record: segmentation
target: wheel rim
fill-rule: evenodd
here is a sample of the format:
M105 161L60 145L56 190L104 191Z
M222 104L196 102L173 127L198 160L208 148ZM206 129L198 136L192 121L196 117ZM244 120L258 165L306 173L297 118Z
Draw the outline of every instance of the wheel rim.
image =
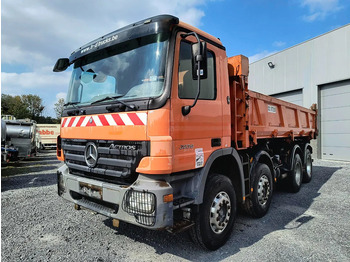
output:
M229 197L227 193L222 191L217 194L212 203L210 211L210 224L211 228L214 233L219 234L223 232L227 226L231 216L231 202Z
M301 165L298 161L295 165L295 183L296 181L297 185L300 185L301 183L301 178L302 170Z
M258 185L258 200L261 206L266 205L267 202L269 198L270 194L270 184L268 179L266 175L264 175L260 177Z
M307 159L306 166L306 172L309 178L310 176L311 178L312 168L312 161L310 155Z

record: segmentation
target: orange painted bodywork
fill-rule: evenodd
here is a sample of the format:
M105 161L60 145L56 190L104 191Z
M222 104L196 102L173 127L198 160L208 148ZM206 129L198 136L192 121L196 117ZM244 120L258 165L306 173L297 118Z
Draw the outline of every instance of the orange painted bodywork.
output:
M147 125L119 125L117 126L98 126L62 127L61 125L61 138L76 139L89 139L112 140L123 140L142 141L146 140L147 136ZM71 116L67 118L72 118Z
M249 72L249 68L248 58L240 55L228 59L228 64L230 79L232 122L232 138L237 149L245 149L253 146L258 143L258 139L277 138L290 138L292 142L296 137L302 137L315 138L317 130L316 121L317 112L312 110L265 95L252 91L248 90L248 84L247 77Z
M249 130L251 136L257 139L280 137L290 137L293 141L295 137L307 137L314 138L316 127L316 112L278 99L255 92L249 91L250 100L249 101Z
M127 125L107 126L61 127L61 138L66 139L87 139L92 140L96 139L103 140L134 141L150 141L151 152L149 157L144 157L141 161L137 170L137 172L148 174L157 174L172 173L172 140L169 134L170 104L170 100L161 109L145 111L138 111L138 113L147 113L147 125ZM63 153L57 158L60 160L64 160ZM118 113L122 115L126 113ZM62 122L65 121L63 117Z
M212 152L221 148L230 146L230 122L227 121L230 117L229 105L225 102L230 90L221 87L228 86L228 76L226 67L227 63L225 51L207 42L207 49L215 53L216 75L216 87L217 91L215 100L198 100L196 105L187 116L183 116L181 110L183 106L192 105L195 99L180 99L178 93L178 86L181 81L179 78L179 59L180 43L182 40L181 35L185 32L179 32L176 38L175 52L172 81L171 105L170 128L170 135L173 140L173 172L178 172L195 169L199 165L196 165L196 158L201 156L197 152L202 150L204 158L203 167ZM221 146L212 147L211 142L213 138L221 139ZM196 42L195 37L187 37L186 41ZM193 27L189 27L185 24L181 25L193 31ZM221 43L219 41L211 36L211 40Z

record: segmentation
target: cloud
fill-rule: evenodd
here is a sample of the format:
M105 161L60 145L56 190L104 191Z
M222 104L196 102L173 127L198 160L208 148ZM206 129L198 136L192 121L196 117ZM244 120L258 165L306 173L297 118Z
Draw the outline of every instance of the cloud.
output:
M198 27L205 14L202 9L209 0L175 0L171 1L157 0L142 1L138 0L116 0L112 2L105 0L98 1L86 0L49 0L26 1L18 0L3 0L1 8L2 36L2 50L1 57L2 67L5 72L1 73L2 83L2 93L15 94L31 93L36 94L42 94L50 105L59 93L61 98L68 87L69 73L52 73L52 68L58 57L67 57L71 52L90 41L133 22L149 17L161 14L171 14L177 16L183 21Z
M273 41L273 46L278 47L282 47L286 45L286 42L280 41L275 41L274 43Z
M326 18L329 14L335 13L342 9L342 7L339 3L339 0L301 0L301 6L305 8L308 8L309 12L309 14L303 16L304 21L311 22L318 20L322 20Z
M69 81L70 75L69 71L58 74L53 73L51 67L49 68L46 67L32 72L16 73L12 73L2 72L1 75L2 89L2 93L6 93L14 95L20 94L27 91L33 91L31 90L34 86L36 92L47 92L51 90L59 90L67 86Z
M277 50L271 51L265 50L261 52L256 54L249 57L249 63L253 63L264 58L274 54L278 52Z
M40 96L43 100L43 105L45 106L44 115L55 116L53 108L54 103L59 99L57 97L65 96L63 91L67 89L70 78L70 73L69 71L57 74L52 72L52 67L44 67L32 72L17 73L13 73L1 72L1 93L6 94L13 95L32 94Z
M204 14L200 9L204 1L194 0L183 1L181 0L175 0L170 2L158 0L143 1L131 0L127 1L121 0L115 0L112 5L109 1L95 1L77 0L73 1L49 0L39 0L34 3L30 1L12 0L7 0L2 2L2 44L3 48L2 59L4 63L13 64L29 64L33 67L44 64L54 63L57 57L66 55L88 42L105 34L113 31L127 24L152 16L159 14L166 13L177 15L183 20L196 26L200 25L200 21Z
M57 100L62 99L60 98L66 99L67 93L65 92L60 92L56 94L56 98Z

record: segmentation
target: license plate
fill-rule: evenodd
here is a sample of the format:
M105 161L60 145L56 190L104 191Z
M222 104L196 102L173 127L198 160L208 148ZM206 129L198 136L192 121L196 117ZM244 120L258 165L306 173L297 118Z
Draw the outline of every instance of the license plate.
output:
M97 186L82 182L79 183L80 193L81 193L93 198L102 199L102 188L98 186Z

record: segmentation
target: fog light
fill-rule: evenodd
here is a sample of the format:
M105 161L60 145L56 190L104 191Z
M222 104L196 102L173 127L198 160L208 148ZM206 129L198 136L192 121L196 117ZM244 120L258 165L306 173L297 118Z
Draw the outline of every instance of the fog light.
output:
M156 197L153 193L147 192L143 192L132 190L130 190L125 193L122 206L123 210L130 214L135 216L137 222L141 224L150 226L155 224L155 216Z
M155 195L152 193L146 192L142 192L131 190L130 190L125 194L123 202L123 209L128 212L137 213L151 214L154 212L155 208Z

